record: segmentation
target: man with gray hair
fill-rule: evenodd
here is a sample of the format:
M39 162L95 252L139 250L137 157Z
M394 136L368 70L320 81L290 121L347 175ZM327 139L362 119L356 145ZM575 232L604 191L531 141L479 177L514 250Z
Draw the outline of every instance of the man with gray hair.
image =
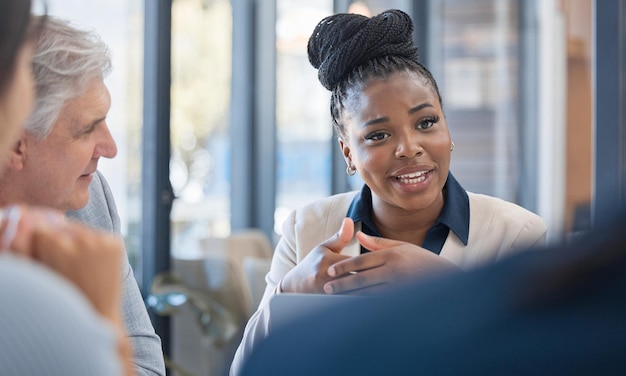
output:
M106 118L111 102L109 91L104 83L104 77L111 71L111 62L108 48L96 34L77 29L64 20L49 17L40 36L33 61L33 65L37 94L33 112L26 125L24 133L14 147L7 161L7 167L0 178L0 206L18 203L51 207L68 212L68 216L82 221L96 228L120 234L119 216L109 186L97 168L99 157L112 158L117 154L117 148L107 125ZM161 342L152 325L128 260L124 257L123 276L123 317L132 343L137 373L141 375L165 375L165 370Z

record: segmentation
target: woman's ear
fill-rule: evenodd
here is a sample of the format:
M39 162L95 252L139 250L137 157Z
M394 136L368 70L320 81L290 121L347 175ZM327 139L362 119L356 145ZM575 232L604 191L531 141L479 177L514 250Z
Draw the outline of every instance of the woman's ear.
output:
M346 143L340 135L338 138L337 136L337 141L339 144L339 149L341 149L341 154L343 154L343 157L347 159L350 158L350 145L348 145L347 141Z
M338 143L345 160L348 165L351 165L351 153L350 146L345 142L341 136L339 137L338 138Z

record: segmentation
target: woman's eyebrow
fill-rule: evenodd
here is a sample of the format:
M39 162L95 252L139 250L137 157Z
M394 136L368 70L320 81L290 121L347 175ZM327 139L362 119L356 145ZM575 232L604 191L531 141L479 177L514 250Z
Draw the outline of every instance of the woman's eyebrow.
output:
M428 103L423 103L419 105L410 109L408 112L409 114L413 114L423 109L428 107L432 108L434 107L432 104Z
M377 124L389 121L390 119L387 117L380 117L382 118L378 118L370 120L364 123L363 122L362 128L364 128L368 126ZM413 114L425 108L434 108L434 106L427 102L418 105L410 109L409 109L408 113Z
M389 117L380 117L382 118L378 118L370 120L366 122L362 125L362 128L373 125L389 121L390 120Z

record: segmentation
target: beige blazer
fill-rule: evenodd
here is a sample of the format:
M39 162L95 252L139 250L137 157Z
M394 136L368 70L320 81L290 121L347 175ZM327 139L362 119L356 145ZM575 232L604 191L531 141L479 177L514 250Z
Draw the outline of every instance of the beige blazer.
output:
M515 204L493 197L468 192L470 211L470 227L467 247L451 230L439 255L463 269L468 269L487 262L498 260L516 251L544 245L546 238L546 225L541 217ZM231 375L237 375L241 367L243 359L248 356L257 342L266 336L269 330L269 320L268 303L271 297L277 293L277 286L286 273L305 257L314 247L334 235L339 229L353 199L358 192L354 191L329 197L294 211L288 216L283 225L283 235L276 248L270 270L266 277L267 286L259 307L250 319L245 329L242 341L235 355L231 368ZM353 255L360 255L360 246L354 238L350 245L343 250L342 254ZM360 230L360 223L355 223L355 232Z

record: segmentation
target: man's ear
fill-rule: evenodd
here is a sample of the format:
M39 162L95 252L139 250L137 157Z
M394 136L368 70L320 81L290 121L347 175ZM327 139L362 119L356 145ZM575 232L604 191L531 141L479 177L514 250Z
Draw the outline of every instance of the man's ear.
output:
M15 142L15 143L9 154L7 161L7 168L18 171L23 169L26 159L26 152L27 148L26 135L23 133L19 140Z

